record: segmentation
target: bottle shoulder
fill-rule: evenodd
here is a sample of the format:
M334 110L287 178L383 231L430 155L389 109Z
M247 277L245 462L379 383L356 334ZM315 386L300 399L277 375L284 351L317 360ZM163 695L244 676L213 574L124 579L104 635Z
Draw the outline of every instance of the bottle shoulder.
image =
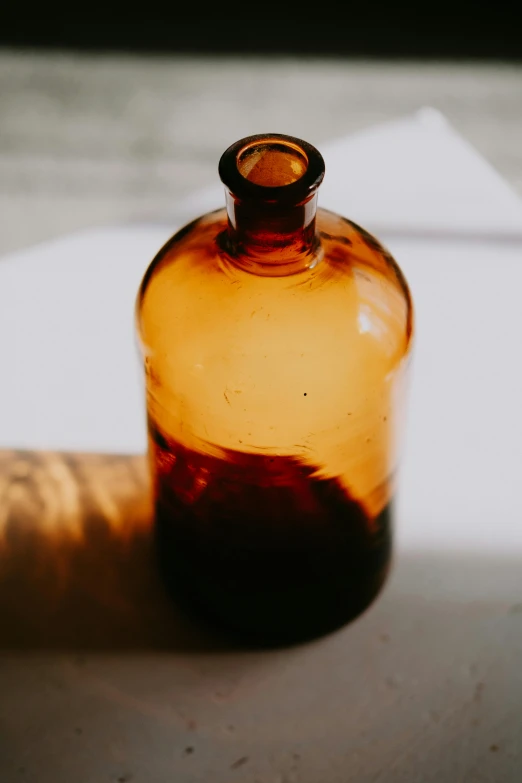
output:
M143 344L176 340L182 334L185 340L209 340L209 334L237 342L238 330L242 330L246 349L250 338L264 348L276 340L289 346L305 338L315 341L341 339L332 335L338 331L348 341L363 338L364 342L379 342L395 360L408 351L411 338L413 317L410 293L400 269L388 251L368 232L343 217L326 210L319 210L317 218L318 251L314 264L296 274L282 276L258 275L237 265L226 249L227 218L225 209L208 214L177 232L160 251L148 269L139 292L137 304L137 324ZM257 323L262 312L265 323Z
M354 269L361 273L366 270L384 277L390 285L403 295L411 310L411 298L406 281L396 261L385 247L369 232L346 218L324 209L318 209L316 223L318 242L316 254L308 267L290 275L272 275L278 284L271 282L265 283L270 290L277 286L283 289L312 282L325 286L332 286L353 277ZM212 276L225 274L229 283L250 287L264 287L260 277L273 277L268 274L256 274L255 268L246 269L236 264L233 255L226 249L227 217L225 208L205 215L182 228L172 236L152 261L144 277L140 288L139 299L143 299L152 281L172 284L177 280L182 283L187 274L193 280L199 276L207 283Z

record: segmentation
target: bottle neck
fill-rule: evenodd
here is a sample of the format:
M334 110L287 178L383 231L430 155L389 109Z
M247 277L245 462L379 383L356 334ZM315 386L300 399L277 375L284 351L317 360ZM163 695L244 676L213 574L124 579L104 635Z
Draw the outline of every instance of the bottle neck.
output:
M226 195L226 203L228 218L228 234L229 244L236 254L250 257L263 264L269 265L276 264L306 267L313 262L318 243L316 233L317 192L313 193L305 202L294 205L283 205L276 203L260 203L253 200L242 200L227 190Z
M302 140L278 134L264 134L241 140L226 150L219 163L220 176L226 188L226 202L228 217L228 227L226 239L227 252L242 266L254 269L260 274L285 275L313 266L317 262L319 243L316 232L317 191L324 174L324 161L316 149Z

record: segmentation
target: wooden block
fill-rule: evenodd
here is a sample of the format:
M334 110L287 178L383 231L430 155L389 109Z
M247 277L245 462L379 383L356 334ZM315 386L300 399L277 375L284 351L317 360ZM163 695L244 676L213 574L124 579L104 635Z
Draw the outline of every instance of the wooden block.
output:
M156 568L149 483L145 457L3 451L0 455L0 646L6 649L107 649L136 648L159 649L199 644L202 637L189 620L185 619L164 593Z

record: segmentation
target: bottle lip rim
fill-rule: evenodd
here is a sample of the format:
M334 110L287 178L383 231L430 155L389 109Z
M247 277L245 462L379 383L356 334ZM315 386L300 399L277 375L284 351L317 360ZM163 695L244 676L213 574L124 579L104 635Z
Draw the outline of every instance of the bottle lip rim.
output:
M297 205L308 200L321 184L325 173L325 164L322 155L314 146L303 140L288 135L273 133L266 133L249 136L239 140L227 148L220 159L218 169L220 178L223 183L234 196L242 200L253 200L265 203ZM300 177L291 183L278 186L267 186L258 184L246 178L241 172L238 165L241 154L251 146L262 143L268 146L272 142L277 146L285 145L300 153L306 160L306 169Z

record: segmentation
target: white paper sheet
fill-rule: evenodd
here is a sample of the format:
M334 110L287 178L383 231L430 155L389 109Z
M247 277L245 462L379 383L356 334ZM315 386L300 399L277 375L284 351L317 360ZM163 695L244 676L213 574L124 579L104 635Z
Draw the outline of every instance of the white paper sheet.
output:
M320 190L320 205L345 215L380 236L414 236L429 238L437 234L449 237L522 238L521 201L493 167L463 138L448 123L444 116L434 109L425 107L415 115L386 123L329 143L321 148L326 164L326 176ZM222 187L217 184L188 198L180 208L180 216L187 221L200 212L212 209L222 198Z

